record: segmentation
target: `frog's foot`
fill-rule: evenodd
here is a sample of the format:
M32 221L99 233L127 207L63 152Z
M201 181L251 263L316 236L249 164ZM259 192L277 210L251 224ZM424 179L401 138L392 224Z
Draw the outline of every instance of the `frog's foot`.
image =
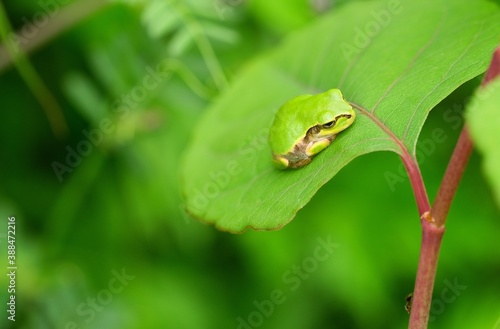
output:
M306 153L308 156L312 156L317 154L323 150L330 145L333 139L334 138L327 138L312 142L308 145L306 149Z
M290 162L286 157L278 155L273 155L273 162L278 168L283 169L287 168L290 166Z
M300 168L310 163L312 159L312 157L305 157L303 154L301 157L291 156L280 156L274 155L273 157L273 161L276 166L280 169L285 169L290 168L295 169Z

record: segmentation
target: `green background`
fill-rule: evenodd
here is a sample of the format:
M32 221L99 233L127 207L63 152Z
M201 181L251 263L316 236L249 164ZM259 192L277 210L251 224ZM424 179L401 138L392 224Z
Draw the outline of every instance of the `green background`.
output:
M293 31L312 23L325 13L320 1L213 1L174 1L188 20L179 21L163 16L161 1L111 2L71 27L46 24L27 43L36 43L46 29L53 28L59 33L30 54L30 60L59 103L68 126L68 134L55 138L44 111L12 65L0 68L0 246L0 269L6 273L8 215L17 217L17 311L15 324L0 316L1 328L238 328L239 317L265 328L406 328L409 315L404 311L405 296L412 291L420 244L420 225L411 187L397 155L385 151L356 158L321 189L287 226L279 231L228 234L189 218L183 210L179 175L182 155L201 115L220 91L207 66L209 59L189 30L201 28L229 82L252 58L276 46ZM474 152L452 207L443 243L436 281L430 328L494 328L500 314L498 224L499 213L481 169L481 157ZM480 81L480 76L458 89L431 112L418 141L417 154L430 199L434 197L460 129L465 101ZM113 104L143 86L145 77L168 57L182 62L187 73L173 73L128 107L127 117L114 110ZM69 147L74 150L87 138L83 132L95 129L107 118L112 128L60 182L52 167L54 160L65 165ZM10 22L17 31L43 9L39 2L4 3ZM330 240L337 246L327 259L314 261L319 239ZM75 6L56 1L59 11L50 22L73 18ZM7 275L0 275L0 296L7 301ZM347 1L325 2L329 10L339 10ZM126 271L129 280L117 285L116 272ZM282 292L280 303L268 306L276 289ZM290 275L296 266L304 266L310 270ZM457 282L461 288L450 294L449 286ZM197 80L206 87L196 88ZM256 305L267 305L263 312Z

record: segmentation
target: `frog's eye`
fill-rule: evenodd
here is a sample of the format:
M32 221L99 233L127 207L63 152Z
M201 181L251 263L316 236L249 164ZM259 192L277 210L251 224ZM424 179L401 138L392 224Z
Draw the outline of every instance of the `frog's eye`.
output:
M322 128L326 129L330 129L330 128L334 127L334 126L336 122L334 119L333 121L331 121L327 123L322 125Z

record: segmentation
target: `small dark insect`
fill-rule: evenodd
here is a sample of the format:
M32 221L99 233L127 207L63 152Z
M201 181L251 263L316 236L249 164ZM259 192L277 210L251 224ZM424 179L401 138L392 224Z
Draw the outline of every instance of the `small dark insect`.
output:
M405 309L409 315L411 313L412 301L413 297L413 293L411 293L407 295L405 299L406 303L405 304Z

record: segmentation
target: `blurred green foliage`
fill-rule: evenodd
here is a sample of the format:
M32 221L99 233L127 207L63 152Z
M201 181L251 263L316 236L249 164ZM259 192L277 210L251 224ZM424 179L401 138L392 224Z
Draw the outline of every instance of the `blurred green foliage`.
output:
M397 185L389 185L383 173L400 171L400 161L394 154L373 154L357 159L326 184L289 225L279 231L231 235L194 221L185 215L179 189L179 163L195 125L211 101L253 57L273 47L292 30L314 21L325 9L336 10L345 3L333 1L318 7L319 2L297 1L198 1L164 1L189 21L168 25L150 1L112 2L42 44L28 56L41 77L60 104L69 130L64 138L55 138L45 113L12 66L3 66L0 77L0 220L0 268L7 273L7 216L17 217L17 257L16 324L0 316L0 328L239 328L239 317L265 328L397 328L406 327L405 297L412 289L419 251L420 227L410 186L405 175ZM481 158L474 154L451 210L437 276L430 328L493 328L498 317L499 251L497 244L499 212L481 170ZM431 197L438 186L458 134L464 102L478 83L478 78L459 89L432 111L419 140L428 140L435 129L442 129L448 138L421 156L423 175ZM40 1L8 2L4 4L15 31L44 11ZM331 255L302 277L289 271L306 264L315 254L319 238L339 244ZM81 3L60 5L61 10L38 29L56 28ZM443 291L457 280L463 287L450 303L443 301ZM260 312L275 290L283 291L281 302ZM8 276L0 274L0 296L7 301ZM71 169L57 176L52 164L57 162ZM27 41L37 43L38 33ZM83 155L71 157L72 150Z

